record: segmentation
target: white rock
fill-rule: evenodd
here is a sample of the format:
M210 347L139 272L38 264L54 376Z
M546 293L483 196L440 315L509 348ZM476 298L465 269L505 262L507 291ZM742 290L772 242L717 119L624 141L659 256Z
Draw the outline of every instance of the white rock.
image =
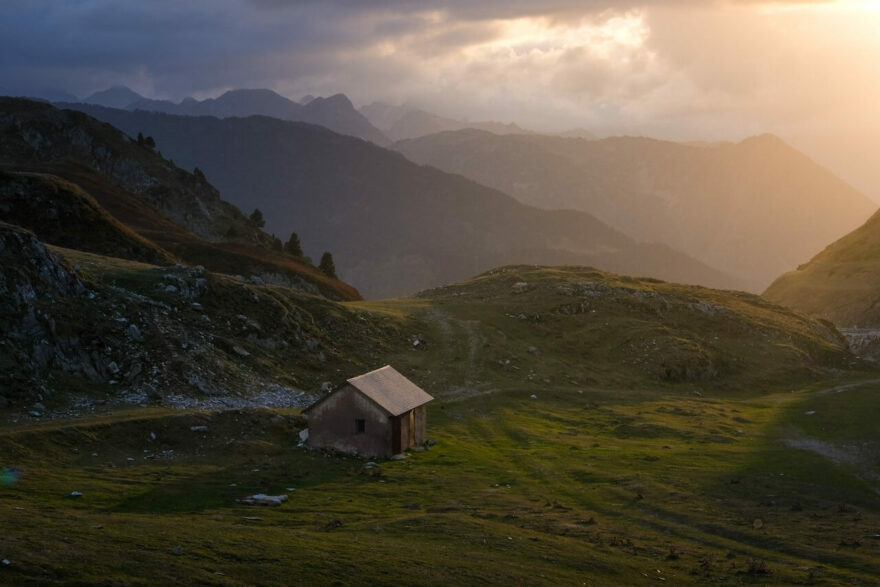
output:
M532 399L537 399L537 395L535 394L533 394L529 397Z
M309 432L308 428L304 429L299 432L299 437L301 441L303 443L307 441L309 437Z
M407 456L401 453L399 453L390 457L390 460L396 461L403 460L407 458Z
M0 563L2 563L3 566L10 566L11 564L11 562L7 559L3 559Z
M250 505L280 506L288 500L288 496L285 494L274 496L263 494L255 494L238 501L243 504Z
M70 497L77 498L82 497L83 494L81 492L77 491L73 491L72 493L71 491Z
M195 426L191 426L190 429L193 432L206 432L209 430L208 426L204 425L199 425Z

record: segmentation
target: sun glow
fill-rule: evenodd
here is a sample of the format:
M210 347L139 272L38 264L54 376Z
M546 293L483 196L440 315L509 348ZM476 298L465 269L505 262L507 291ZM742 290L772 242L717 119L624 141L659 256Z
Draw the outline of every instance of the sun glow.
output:
M485 49L506 49L520 55L533 52L546 53L580 47L589 47L594 55L612 58L622 50L640 48L647 38L648 30L641 13L633 12L597 21L590 19L571 24L542 18L523 18L501 22L501 34L495 39L483 45Z

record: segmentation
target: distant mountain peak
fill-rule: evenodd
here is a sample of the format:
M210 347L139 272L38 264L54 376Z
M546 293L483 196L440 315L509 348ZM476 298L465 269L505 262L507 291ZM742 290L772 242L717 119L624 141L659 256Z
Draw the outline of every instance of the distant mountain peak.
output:
M338 93L325 98L315 98L309 102L309 105L318 105L316 104L330 105L335 107L354 108L353 104L347 96L343 93Z
M739 144L743 146L781 147L792 148L785 141L775 134L769 133L765 133L749 137L741 141Z
M98 91L83 99L84 103L96 104L102 106L114 108L125 108L134 103L142 100L145 98L124 85L117 85L104 90Z
M264 88L243 88L241 89L233 89L225 92L217 98L218 100L224 97L231 96L251 96L278 97L286 100L288 99L272 90Z

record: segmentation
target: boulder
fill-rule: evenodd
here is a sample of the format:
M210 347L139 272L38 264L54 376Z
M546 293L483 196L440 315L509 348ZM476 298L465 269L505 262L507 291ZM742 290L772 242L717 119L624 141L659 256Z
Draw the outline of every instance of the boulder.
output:
M288 495L284 494L273 496L265 494L254 494L238 501L243 504L248 505L279 506L288 500Z

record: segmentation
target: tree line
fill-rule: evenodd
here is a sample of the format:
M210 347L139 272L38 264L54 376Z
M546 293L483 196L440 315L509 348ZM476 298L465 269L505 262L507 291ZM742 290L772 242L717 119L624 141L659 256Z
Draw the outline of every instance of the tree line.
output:
M284 243L276 236L272 234L272 248L277 251L286 253L311 265L312 263L311 259L304 254L299 237L296 232L292 232L288 240ZM318 265L318 269L327 276L335 279L339 278L336 273L335 264L332 255L329 251L325 251L322 255ZM249 217L251 224L257 228L263 228L265 225L265 220L260 209L256 207Z

